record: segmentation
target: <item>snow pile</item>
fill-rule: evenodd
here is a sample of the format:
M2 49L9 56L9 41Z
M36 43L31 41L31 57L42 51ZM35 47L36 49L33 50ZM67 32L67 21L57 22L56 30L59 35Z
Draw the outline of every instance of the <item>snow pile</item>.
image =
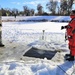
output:
M74 75L75 74L74 67L72 66L74 66L72 62L66 62L61 64L53 62L49 60L49 61L46 59L42 60L41 60L36 63L32 62L29 64L28 62L26 63L23 61L17 61L7 62L3 63L5 62L1 63L0 64L0 75L72 75L70 74Z
M45 61L40 61L38 63L24 64L24 62L6 62L6 63L2 63L2 64L0 64L0 75L50 75L51 74L51 75L55 75L56 74L56 69L52 69L55 68L55 65L52 65L50 66L50 64L45 62ZM46 60L47 61L47 60ZM51 64L52 64L52 63Z

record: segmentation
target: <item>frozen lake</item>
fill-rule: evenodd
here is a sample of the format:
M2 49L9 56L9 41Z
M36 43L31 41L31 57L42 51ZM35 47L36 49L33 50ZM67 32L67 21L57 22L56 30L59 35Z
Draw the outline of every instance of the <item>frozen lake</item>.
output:
M74 66L75 60L74 62L70 62L66 61L64 63L64 55L68 50L68 48L67 43L69 42L65 42L65 37L64 39L65 34L65 30L61 30L61 26L66 25L69 23L64 23L48 22L39 22L41 23L37 22L33 23L17 22L3 22L2 25L3 25L2 30L2 40L5 46L4 48L0 48L0 75L72 75L70 74L74 75L75 74L74 72L74 68L75 64ZM31 58L27 57L23 57L24 51L31 47L35 47L39 49L45 49L49 51L49 50L54 51L58 51L54 57L52 58L54 59L48 60L47 58L41 59L34 58L30 57ZM45 30L45 31L43 35L43 30Z

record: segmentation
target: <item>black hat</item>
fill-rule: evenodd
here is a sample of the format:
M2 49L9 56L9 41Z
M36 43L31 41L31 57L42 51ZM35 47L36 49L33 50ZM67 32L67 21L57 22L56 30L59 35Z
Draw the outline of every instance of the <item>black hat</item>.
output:
M71 12L75 14L75 10L71 10L73 11Z

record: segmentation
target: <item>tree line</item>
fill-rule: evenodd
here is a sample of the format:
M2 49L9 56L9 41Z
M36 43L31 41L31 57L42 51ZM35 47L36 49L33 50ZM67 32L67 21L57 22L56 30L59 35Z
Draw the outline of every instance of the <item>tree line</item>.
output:
M47 10L48 8L49 14L48 12L44 12L46 11L42 9L45 8L40 4L37 5L37 10L36 8L37 12L36 14L34 9L29 9L28 6L24 5L26 6L23 6L23 11L21 11L16 8L11 9L9 8L1 8L0 11L0 15L5 16L21 16L19 15L24 16L32 16L36 15L34 16L41 15L69 15L72 9L73 3L74 5L74 0L61 0L60 4L58 1L49 0L49 1L45 6Z

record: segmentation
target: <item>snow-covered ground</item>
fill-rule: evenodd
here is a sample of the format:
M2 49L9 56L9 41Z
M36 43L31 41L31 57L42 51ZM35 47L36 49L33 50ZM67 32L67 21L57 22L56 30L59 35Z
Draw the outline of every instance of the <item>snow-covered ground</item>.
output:
M65 30L61 30L61 26L66 25L69 23L64 23L48 22L33 22L29 23L25 22L3 22L2 25L3 25L2 30L2 38L3 44L6 46L2 48L0 48L0 75L75 75L75 69L74 65L75 61L74 62L70 62L66 61L64 63L64 57L65 53L69 53L68 46L68 41L65 42L65 37L64 39L65 34ZM43 59L23 56L24 53L32 47L34 47L39 48L43 50L44 49L54 51L54 50L58 51L54 57L50 60L49 60L46 58ZM45 30L44 34L43 35L43 30ZM62 18L60 17L58 18L56 19L58 19Z

